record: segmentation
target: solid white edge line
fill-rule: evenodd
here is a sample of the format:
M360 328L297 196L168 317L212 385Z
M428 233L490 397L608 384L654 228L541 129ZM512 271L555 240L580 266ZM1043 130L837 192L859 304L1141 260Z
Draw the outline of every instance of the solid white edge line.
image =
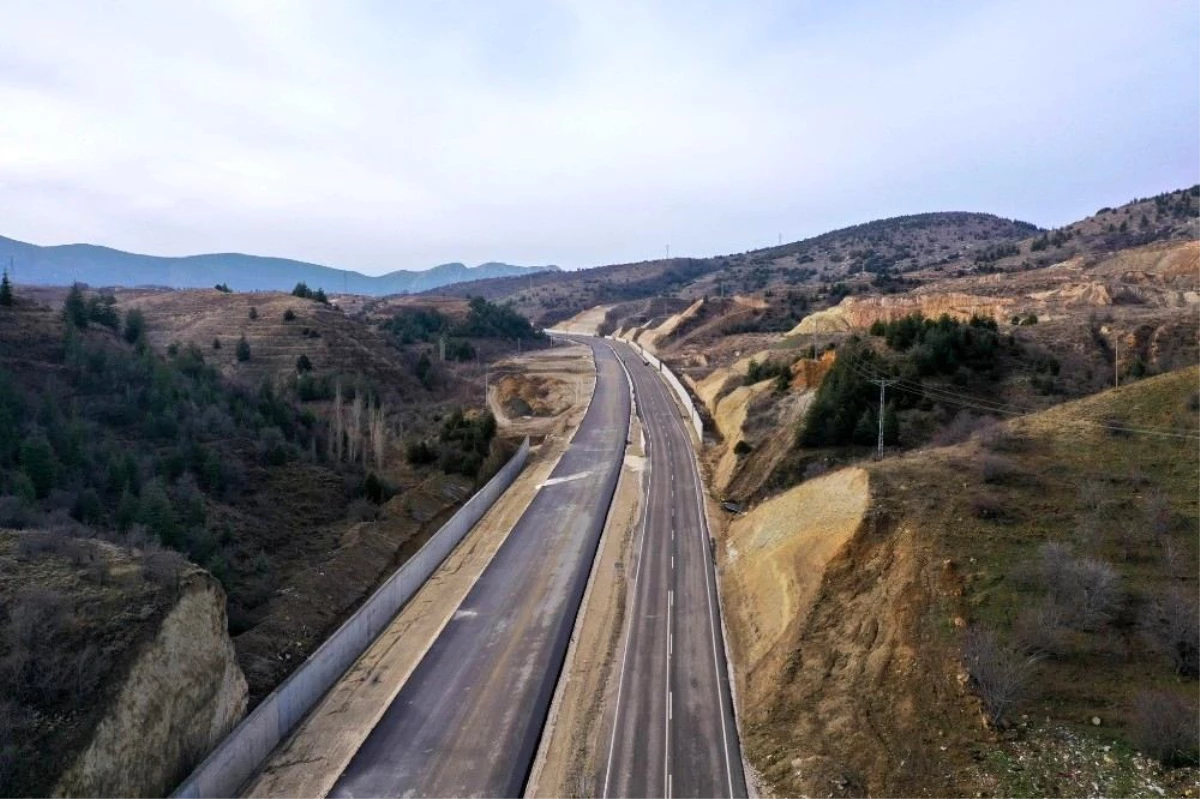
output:
M700 491L700 477L694 456L692 462L698 508L702 528L701 533L703 550L706 556L705 561L706 596L709 608L710 631L712 640L713 662L719 703L724 753L726 762L728 787L730 798L734 795L732 780L732 769L729 751L727 728L724 711L716 637L716 628L712 598L712 578L709 571L716 568L712 561L712 555L709 542L711 536L708 526L707 516Z

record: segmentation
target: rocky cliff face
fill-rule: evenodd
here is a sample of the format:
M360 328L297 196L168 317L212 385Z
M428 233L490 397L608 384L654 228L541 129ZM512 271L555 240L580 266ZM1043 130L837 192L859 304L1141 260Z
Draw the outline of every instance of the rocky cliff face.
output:
M165 796L228 732L244 715L247 703L247 683L239 667L227 632L225 594L214 578L197 568L181 573L177 603L166 613L156 633L139 647L117 693L84 749L62 776L53 793L58 796Z

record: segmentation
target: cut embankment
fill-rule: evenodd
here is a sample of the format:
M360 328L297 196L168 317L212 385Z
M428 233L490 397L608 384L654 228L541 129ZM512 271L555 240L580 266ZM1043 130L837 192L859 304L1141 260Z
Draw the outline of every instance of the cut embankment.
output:
M744 749L765 790L776 795L1170 795L1195 785L1196 769L1165 769L1135 752L1154 754L1169 714L1147 721L1145 707L1177 708L1179 750L1155 755L1178 764L1196 756L1196 657L1196 612L1198 523L1200 370L1193 368L1145 380L989 428L954 446L918 451L806 481L730 523L724 537L723 586L744 726ZM991 664L1025 663L1022 681L1000 698L982 660L964 657L966 642L985 634L998 643ZM1192 620L1186 631L1171 621Z
M852 467L803 484L767 502L732 523L727 534L727 562L723 571L728 621L743 700L751 716L760 705L768 704L820 587L828 563L860 528L870 500L867 471Z

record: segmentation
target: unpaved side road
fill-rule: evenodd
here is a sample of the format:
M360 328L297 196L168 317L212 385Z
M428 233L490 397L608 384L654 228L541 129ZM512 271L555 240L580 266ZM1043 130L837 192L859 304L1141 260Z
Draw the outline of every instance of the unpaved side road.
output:
M544 419L546 439L533 451L523 472L372 645L289 738L274 753L243 795L258 797L325 797L330 790L490 561L555 466L584 415L594 384L594 365L587 347L554 349L557 360L575 359L569 370L586 381L577 403L572 393L567 410L553 421ZM531 365L535 370L539 355L534 354Z
M584 602L577 621L554 702L525 793L526 797L586 797L598 795L603 762L608 743L603 734L611 725L610 715L617 686L615 660L619 655L620 641L628 600L628 576L633 573L645 467L644 439L639 418L631 413L630 442Z

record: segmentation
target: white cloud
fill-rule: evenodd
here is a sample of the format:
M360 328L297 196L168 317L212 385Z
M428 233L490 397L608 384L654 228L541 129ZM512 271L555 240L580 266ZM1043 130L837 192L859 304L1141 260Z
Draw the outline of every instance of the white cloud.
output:
M738 250L889 214L941 209L991 210L1051 225L1125 199L1197 180L1200 109L1195 77L1200 27L1188 2L1150 3L1131 16L1127 3L857 4L622 4L530 2L439 5L230 3L25 4L8 8L0 37L0 234L46 243L85 240L156 253L238 250L295 257L375 272L452 260L550 262L578 266L653 256L669 241L673 252L699 254Z

